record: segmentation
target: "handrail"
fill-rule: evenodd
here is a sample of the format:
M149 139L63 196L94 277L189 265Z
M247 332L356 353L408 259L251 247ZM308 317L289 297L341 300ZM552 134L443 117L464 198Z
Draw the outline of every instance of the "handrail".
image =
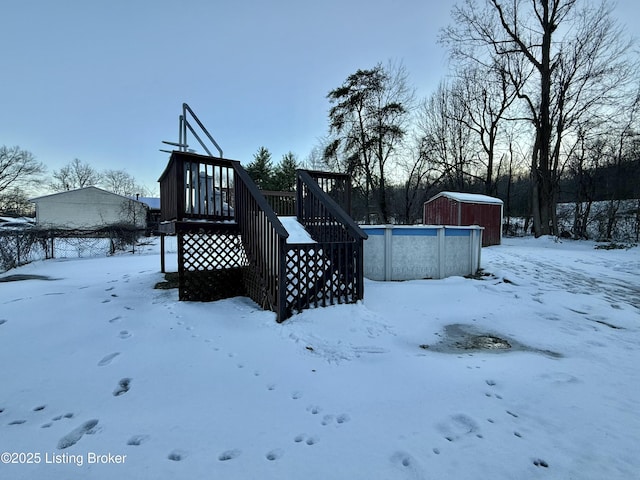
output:
M188 147L187 136L187 128L199 142L203 149L207 152L209 156L214 156L192 127L187 118L187 111L191 115L201 130L213 144L218 151L221 158L224 156L221 148L187 103L183 103L183 113L180 117L180 130L179 134L180 136L179 143L181 150L186 152Z
M351 185L350 178L348 175L340 173L312 170L306 170L314 181L350 216L351 214Z
M342 208L323 190L307 171L303 170L298 170L298 179L305 184L305 185L316 198L321 198L327 210L338 222L342 223L352 236L357 239L366 239L369 237ZM298 210L297 215L299 220L302 220L302 211L304 207L301 197L302 193L302 189L298 187Z
M278 322L282 322L287 317L286 308L286 287L285 266L286 240L289 235L277 216L246 171L241 167L240 162L234 161L233 166L235 179L236 220L248 262L248 270L244 277L248 295L264 308L274 311Z
M265 198L255 184L246 171L241 165L239 161L233 160L231 161L235 174L236 174L245 186L262 211L264 211L267 218L272 225L276 233L280 236L286 239L289 235L285 228Z

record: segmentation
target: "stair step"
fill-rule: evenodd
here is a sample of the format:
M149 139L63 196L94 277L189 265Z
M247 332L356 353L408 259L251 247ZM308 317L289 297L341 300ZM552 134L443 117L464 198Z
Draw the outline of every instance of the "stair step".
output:
M316 243L304 227L297 219L295 216L278 216L279 219L288 233L290 234L286 241L288 244L309 244Z

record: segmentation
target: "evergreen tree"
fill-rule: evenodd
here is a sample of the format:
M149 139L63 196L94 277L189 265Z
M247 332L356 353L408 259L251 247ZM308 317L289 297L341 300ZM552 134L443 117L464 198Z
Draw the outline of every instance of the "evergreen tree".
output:
M275 169L274 176L274 186L276 190L290 192L295 191L296 185L296 171L299 167L296 156L293 152L289 152L283 156L282 159Z
M254 160L245 168L247 172L261 190L274 190L274 169L271 158L271 154L266 147L260 147L254 156Z

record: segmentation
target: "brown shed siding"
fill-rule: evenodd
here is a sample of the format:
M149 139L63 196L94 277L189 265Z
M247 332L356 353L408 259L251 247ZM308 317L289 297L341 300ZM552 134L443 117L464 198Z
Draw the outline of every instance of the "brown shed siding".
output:
M483 246L497 245L501 243L502 213L502 204L496 203L476 202L451 198L445 194L441 194L425 202L424 207L423 223L429 225L444 225L463 226L478 225L484 227L483 236Z
M462 203L461 220L460 225L479 225L484 227L483 236L483 246L495 245L499 245L501 241L500 235L501 227L501 205L485 204Z
M445 197L440 197L428 202L424 204L424 224L437 225L460 225L458 217L459 208L458 207L459 203L452 199Z

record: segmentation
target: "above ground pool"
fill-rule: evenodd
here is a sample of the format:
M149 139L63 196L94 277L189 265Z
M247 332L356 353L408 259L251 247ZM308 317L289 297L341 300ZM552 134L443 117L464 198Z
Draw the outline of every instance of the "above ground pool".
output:
M360 225L368 235L368 239L364 241L364 276L372 280L393 281L431 278L438 279L453 276L474 275L480 268L482 241L482 226L440 226L418 225L410 226L388 225Z

